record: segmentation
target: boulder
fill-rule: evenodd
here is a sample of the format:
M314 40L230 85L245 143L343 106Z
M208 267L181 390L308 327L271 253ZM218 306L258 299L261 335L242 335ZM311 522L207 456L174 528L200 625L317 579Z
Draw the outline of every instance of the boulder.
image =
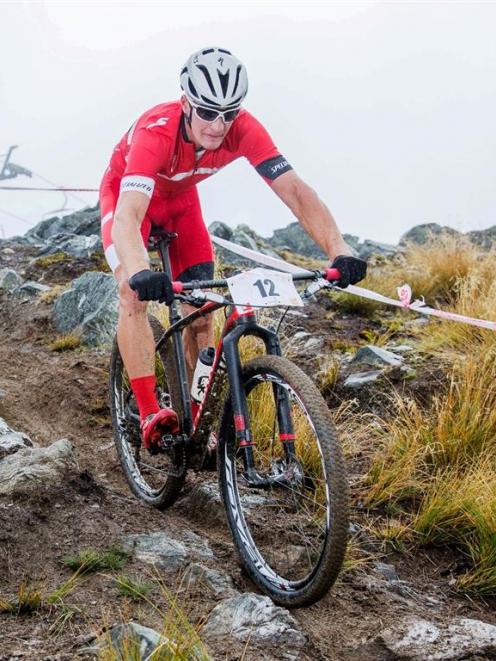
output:
M212 235L217 236L223 239L228 240L232 240L232 235L233 231L227 224L217 221L213 221L208 227L209 233Z
M156 532L145 534L128 535L123 540L123 546L132 552L138 560L155 566L166 571L175 571L187 565L192 560L206 560L213 559L213 553L209 547L207 542L194 533L189 531L183 534L182 539L177 539L165 532Z
M436 624L432 622L409 616L397 624L381 632L377 640L396 658L424 661L467 659L475 655L486 658L496 654L496 626L478 620L462 618Z
M94 655L100 658L133 659L146 661L153 658L160 659L171 659L180 658L186 661L192 661L196 659L204 661L209 661L210 658L200 644L184 651L182 645L180 654L177 654L177 647L174 642L153 629L134 622L130 622L126 624L117 624L113 626L99 639L92 638L89 645L78 650L79 655Z
M40 490L49 485L60 483L67 473L77 469L77 463L72 444L66 439L60 439L48 447L38 448L25 447L6 457L0 461L0 495L11 495L23 491Z
M89 345L107 345L112 342L115 332L118 315L118 291L114 276L99 272L88 272L72 282L71 288L61 293L54 303L53 314L54 325L59 332L66 333L76 332L81 335L82 342Z
M21 298L26 299L35 297L50 290L52 287L33 281L26 281L18 287L12 292L14 296Z
M31 243L42 243L56 235L83 235L88 236L100 234L100 213L98 205L94 207L89 207L71 214L66 215L62 217L53 217L43 220L25 233L24 239Z
M21 449L28 447L33 447L33 443L27 435L13 430L8 426L4 419L0 417L0 459L6 456L14 453Z
M19 287L22 283L22 279L14 269L4 268L0 270L0 290L5 290L10 292Z
M402 357L384 349L373 345L365 345L367 346L360 347L352 361L353 363L364 364L375 366L375 365L383 367L388 366L399 367L403 361Z
M401 237L399 245L404 246L410 243L422 245L436 238L441 238L444 236L457 237L461 237L463 234L447 226L442 226L437 223L424 223L413 227Z
M293 222L285 228L275 230L270 238L264 240L273 248L289 249L291 251L300 254L304 256L322 260L327 260L327 256L314 242L306 233L298 222Z
M213 592L216 597L230 597L237 593L234 587L233 582L230 576L210 568L201 563L191 563L188 567L185 573L185 578L186 584L192 585L199 584L205 585Z
M300 630L297 622L288 610L274 605L270 598L251 593L244 593L224 600L213 609L203 629L202 634L207 640L212 639L224 638L230 636L242 641L256 642L284 646L284 651L303 647L306 642L306 638Z
M45 244L39 254L41 255L52 254L62 252L77 258L91 257L94 253L103 251L101 239L99 235L94 235L58 234L48 238Z
M374 382L378 380L382 376L383 372L380 370L376 371L360 372L351 375L347 377L343 385L348 388L353 389L360 389L364 386Z

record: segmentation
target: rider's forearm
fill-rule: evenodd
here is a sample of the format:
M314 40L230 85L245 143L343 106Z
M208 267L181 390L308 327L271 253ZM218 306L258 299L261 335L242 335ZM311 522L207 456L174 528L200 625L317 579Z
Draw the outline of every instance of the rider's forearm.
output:
M144 246L140 231L140 226L141 222L139 218L128 211L124 213L115 213L112 231L112 238L120 263L129 277L142 270L150 268L148 254Z
M331 261L338 255L351 255L352 252L349 246L345 243L334 218L326 206L320 199L312 188L305 184L298 186L298 190L292 202L291 209L305 230L314 241L328 256Z

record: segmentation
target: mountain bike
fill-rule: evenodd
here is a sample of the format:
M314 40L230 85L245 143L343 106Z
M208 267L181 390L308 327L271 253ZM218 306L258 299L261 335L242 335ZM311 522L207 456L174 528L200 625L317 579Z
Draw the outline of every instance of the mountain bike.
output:
M173 283L175 297L169 308L169 325L166 330L154 316L150 320L156 342L155 366L159 404L176 410L180 423L180 434L164 434L159 445L151 452L142 446L138 410L116 341L112 351L110 373L110 400L115 443L125 477L135 496L160 510L173 504L183 487L188 469L202 471L216 459L221 494L233 540L245 569L255 584L278 604L290 607L309 605L321 598L337 578L345 555L348 529L348 487L343 457L327 405L314 383L301 369L282 355L278 332L257 322L256 306L298 304L339 279L339 272L335 269L290 275L256 268L229 279ZM198 317L224 308L225 319L201 405L193 417L181 332ZM175 235L162 232L154 241L164 272L171 277L168 247ZM264 353L243 363L239 346L248 340L262 344ZM198 308L185 317L181 314L181 302ZM300 297L294 282L310 283ZM218 448L212 449L212 429L217 433Z

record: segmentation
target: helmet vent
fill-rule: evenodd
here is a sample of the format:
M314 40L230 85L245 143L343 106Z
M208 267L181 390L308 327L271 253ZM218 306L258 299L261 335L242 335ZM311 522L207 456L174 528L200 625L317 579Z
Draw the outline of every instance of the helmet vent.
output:
M214 97L218 97L217 96L211 77L209 72L206 66L204 65L197 65L198 69L200 69L204 75L211 92Z
M233 96L236 92L239 82L240 75L241 71L241 66L238 66L236 72L236 77L234 87L232 93Z
M198 95L197 91L192 82L190 78L188 81L188 86L190 91L196 99L197 97L198 99Z
M223 74L222 72L218 71L218 73L221 85L222 91L224 97L227 96L227 91L229 83L229 71Z

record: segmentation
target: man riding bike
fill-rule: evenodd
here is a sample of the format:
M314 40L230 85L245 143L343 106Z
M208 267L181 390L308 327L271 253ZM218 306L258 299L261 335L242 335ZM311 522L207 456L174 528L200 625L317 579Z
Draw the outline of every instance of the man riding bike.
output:
M301 180L275 146L266 130L250 113L241 107L249 86L245 66L225 48L206 48L191 55L179 75L183 93L180 100L160 104L146 111L130 128L115 148L101 184L100 201L103 244L106 258L119 285L119 316L117 334L119 348L139 410L143 443L148 450L165 433L176 433L178 429L177 415L170 408L160 409L155 390L154 338L147 316L147 301L154 300L169 303L172 299L172 286L165 274L151 271L146 245L153 226L159 226L178 235L170 247L172 273L174 280L212 279L214 258L211 241L202 217L196 184L241 156L245 156L271 188L291 210L305 230L341 273L340 287L356 283L366 276L366 262L354 257L343 239L332 215L313 190ZM185 356L190 379L194 370L199 351L213 344L213 319L208 316L199 319L184 331Z

